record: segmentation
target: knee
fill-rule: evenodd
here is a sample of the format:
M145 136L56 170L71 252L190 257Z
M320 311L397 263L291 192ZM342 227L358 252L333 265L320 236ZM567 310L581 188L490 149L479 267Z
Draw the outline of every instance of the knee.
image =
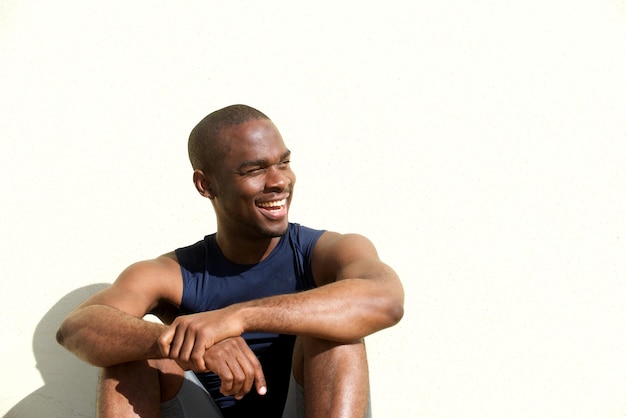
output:
M157 370L152 367L148 361L134 361L132 362L122 363L101 368L100 373L101 378L114 380L120 382L136 379L150 379L150 377L157 377Z
M296 348L299 344L305 358L318 355L325 353L332 358L336 357L340 358L346 356L350 357L355 356L366 356L365 343L363 339L356 340L348 343L342 342L338 342L312 337L298 337L296 344Z
M182 374L184 373L181 368L177 365L175 361L167 359L151 359L149 360L143 360L128 362L101 368L101 373L106 376L118 376L122 377L126 376L130 377L137 376L141 376L148 379L151 375L156 377L158 373L171 374Z
M369 399L369 373L364 340L359 340L349 343L341 343L309 337L298 337L294 354L294 378L304 389L304 405L307 416L324 417L347 417L366 416ZM295 356L300 356L299 360L295 360Z
M157 389L160 395L161 401L169 400L177 394L181 387L184 379L184 372L175 361L167 359L160 360L156 360L135 361L102 368L100 377L101 385L110 382L116 386L118 391L124 390L131 391L135 388L142 388L147 389L150 387Z
M367 376L368 372L367 356L364 339L360 339L349 343L341 343L333 341L311 337L303 336L299 336L296 341L293 360L293 373L296 380L301 384L304 380L305 370L309 373L315 370L321 371L324 370L329 373L350 374L354 373Z
M184 380L184 371L175 361L168 359L164 359L160 360L147 360L150 367L157 370L158 374L158 378L161 400L163 402L173 398L179 392Z

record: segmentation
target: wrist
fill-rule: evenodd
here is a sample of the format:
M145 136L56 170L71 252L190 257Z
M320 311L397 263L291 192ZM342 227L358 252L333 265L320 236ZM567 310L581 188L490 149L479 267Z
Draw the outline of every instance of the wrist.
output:
M233 310L231 317L234 322L234 326L240 331L240 335L244 333L244 332L255 331L257 330L255 324L255 310L250 302L245 302L232 305L228 308Z
M152 340L152 344L148 349L147 355L147 359L163 359L168 357L163 354L160 346L159 341L164 332L168 329L168 326L160 323L156 323L151 321L146 321L150 323L148 326L151 329L150 334L150 340Z

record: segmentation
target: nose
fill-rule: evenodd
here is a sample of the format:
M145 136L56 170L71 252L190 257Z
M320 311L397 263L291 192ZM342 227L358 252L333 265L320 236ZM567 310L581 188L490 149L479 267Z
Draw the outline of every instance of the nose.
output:
M268 168L266 178L266 188L276 190L284 190L288 186L291 181L289 176L290 170L288 169L282 169L276 166L272 166Z

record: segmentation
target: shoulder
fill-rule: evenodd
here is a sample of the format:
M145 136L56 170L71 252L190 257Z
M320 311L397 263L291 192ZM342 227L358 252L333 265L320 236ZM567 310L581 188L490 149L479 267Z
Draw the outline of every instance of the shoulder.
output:
M321 258L328 258L342 260L346 261L354 257L358 258L365 256L378 258L377 252L372 242L366 237L362 235L353 233L347 234L342 234L330 231L325 231L319 238L315 246L314 253Z
M152 259L140 261L133 264L126 268L121 274L116 282L123 284L131 284L136 283L140 284L146 281L145 285L152 283L157 284L164 280L167 281L180 277L180 269L177 257L175 252L170 252Z
M358 234L342 234L330 231L326 231L319 237L313 251L312 264L314 275L318 284L324 284L338 279L347 268L357 263L361 264L366 263L379 263L380 261L375 247L371 241L365 236Z
M164 305L173 306L179 306L182 290L182 284L180 268L175 253L171 252L152 259L136 262L124 269L112 285L91 298L87 303L108 305L139 317L153 311L161 309Z

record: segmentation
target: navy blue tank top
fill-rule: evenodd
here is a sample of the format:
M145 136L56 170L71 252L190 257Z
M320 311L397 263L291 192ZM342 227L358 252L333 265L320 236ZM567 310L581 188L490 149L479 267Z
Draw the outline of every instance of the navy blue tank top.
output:
M233 304L275 295L292 293L314 288L315 284L311 270L311 257L314 246L323 231L312 229L290 222L288 230L268 257L258 264L250 265L235 264L226 259L217 245L215 234L209 235L195 244L175 250L181 268L183 281L183 295L180 309L182 314L194 313L219 309ZM268 393L260 397L254 389L241 400L237 401L231 396L224 396L219 391L221 383L219 377L213 373L197 373L199 379L214 399L226 418L256 416L281 418L289 384L294 336L263 333L246 333L242 336L260 360L267 381Z

